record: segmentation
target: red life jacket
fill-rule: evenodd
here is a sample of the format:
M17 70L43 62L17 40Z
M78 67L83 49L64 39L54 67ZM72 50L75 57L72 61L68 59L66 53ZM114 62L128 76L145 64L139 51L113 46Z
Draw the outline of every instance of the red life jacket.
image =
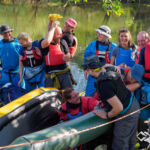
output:
M136 55L136 64L140 63L139 62L139 59L141 48L138 48Z
M81 111L82 113L82 115L87 113L93 110L94 108L98 103L98 102L95 98L89 97L83 97L85 96L81 97L81 104L80 102L79 107L72 109L74 108L68 108L68 106L66 102L62 104L61 108L59 112L60 120L65 120L63 121L70 120L68 116L68 114L71 114L73 116L80 116L78 115Z
M101 51L98 49L98 45L99 43L100 42L96 41L96 56L99 56L101 58L102 57L103 58L102 54L103 56L104 54L104 57L107 63L110 63L109 55L109 51L111 47L112 43L108 41L108 49L107 47L106 51Z
M33 67L41 65L43 61L42 56L38 55L36 52L35 46L34 48L33 46L32 50L31 50L24 49L23 53L24 51L24 56L22 60L22 62L24 66Z
M149 78L150 80L150 44L147 44L145 48L145 53L144 57L145 61L144 59L145 65L145 72L144 76L145 78Z
M75 45L73 47L69 47L69 49L71 56L75 56L74 55L76 51L78 42L77 43L77 39L74 35L73 37L75 41Z
M54 45L50 44L49 47L49 51L47 55L45 57L45 62L46 66L55 66L60 65L65 63L64 59L63 61L64 54L61 49L59 44Z

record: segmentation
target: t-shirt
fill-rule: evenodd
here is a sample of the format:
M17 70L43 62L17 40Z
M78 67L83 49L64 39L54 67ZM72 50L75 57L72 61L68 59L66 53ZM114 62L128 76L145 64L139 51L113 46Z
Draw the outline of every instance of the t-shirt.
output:
M113 97L113 96L117 96L120 100L123 105L123 106L125 109L128 105L130 100L131 94L131 93L126 87L121 78L120 77L116 80L105 80L101 81L99 86L100 92L100 98L104 105L108 110L108 111L111 110L112 107L111 106L107 101L109 99Z

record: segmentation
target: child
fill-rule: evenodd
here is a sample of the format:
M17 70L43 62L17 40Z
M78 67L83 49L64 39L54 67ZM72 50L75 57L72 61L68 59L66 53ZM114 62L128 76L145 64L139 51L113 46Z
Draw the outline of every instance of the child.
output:
M32 42L30 36L26 33L23 32L18 35L18 40L21 46L22 46L19 52L19 68L20 80L18 84L20 86L22 83L22 78L24 78L25 82L25 86L26 90L31 91L29 90L35 89L40 87L44 87L45 75L43 67L43 62L42 55L39 48L39 42L37 41Z

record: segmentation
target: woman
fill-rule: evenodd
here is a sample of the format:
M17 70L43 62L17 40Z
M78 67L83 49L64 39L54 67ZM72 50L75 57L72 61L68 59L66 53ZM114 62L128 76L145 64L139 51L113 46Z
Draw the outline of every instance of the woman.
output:
M71 120L81 116L82 115L83 115L93 110L96 105L98 105L98 100L92 97L86 97L84 96L80 97L78 93L72 88L66 88L65 90L60 92L62 96L62 100L64 103L62 104L59 112L60 120L63 121Z
M97 78L96 87L99 97L103 103L106 109L105 110L99 109L101 110L94 110L94 113L100 117L100 118L107 119L107 118L116 119L131 113L140 108L136 100L131 92L127 89L120 76L115 70L113 67L104 68L102 64L97 56L92 56L87 58L84 64L84 68L86 68L87 72L93 76L93 77ZM138 118L139 114L137 113L122 119L114 123L113 134L113 140L111 148L113 150L134 150L134 146L136 142L136 133L138 121Z
M119 34L119 46L114 48L111 54L111 64L113 64L114 66L114 64L118 66L119 65L124 64L122 65L126 65L130 67L132 67L133 66L135 62L133 58L135 54L134 55L135 49L134 47L133 49L133 44L131 43L132 39L130 32L128 29L120 29Z

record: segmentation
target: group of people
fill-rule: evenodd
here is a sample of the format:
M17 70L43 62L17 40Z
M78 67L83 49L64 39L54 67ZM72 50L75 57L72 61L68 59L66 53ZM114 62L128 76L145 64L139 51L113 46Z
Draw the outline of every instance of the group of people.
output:
M76 27L77 23L73 18L70 18L65 22L63 30L59 27L59 22L57 21L55 22L50 20L48 23L48 32L46 36L39 41L32 41L32 40L28 33L23 32L19 33L18 38L13 38L11 35L13 30L7 25L2 25L0 28L0 34L4 37L0 42L0 53L1 65L2 71L1 69L0 88L4 89L3 88L9 83L13 86L18 88L18 92L22 87L27 92L37 88L44 87L55 87L59 89L63 89L68 87L72 87L73 84L76 84L75 80L74 80L69 68L69 62L73 57L76 51L77 47L77 39L73 32ZM3 102L6 103L10 102L8 100Z
M123 29L119 30L118 41L118 47L116 44L109 41L111 37L111 29L107 26L103 25L95 30L97 34L97 40L90 43L84 52L83 66L85 78L87 81L85 96L79 98L79 95L72 89L66 89L62 92L62 96L65 101L62 105L59 113L60 119L64 121L73 119L88 112L93 110L94 113L101 118L106 119L114 119L121 118L126 115L130 115L118 121L113 124L112 132L109 131L105 134L83 145L83 149L90 150L94 150L97 145L102 144L107 144L107 150L134 150L135 148L137 129L140 136L140 132L150 132L148 123L150 119L150 108L148 107L131 115L131 113L140 109L140 107L147 106L149 103L150 84L149 80L150 78L149 74L149 70L150 65L148 59L150 50L149 37L148 33L144 31L138 33L137 37L138 47L132 43L132 38L129 29ZM139 149L148 149L149 143L148 141L141 140ZM97 109L92 105L99 106L104 109ZM146 88L145 92L142 88ZM145 103L142 102L144 98ZM147 51L147 54L144 52ZM112 137L112 140L109 138Z
M59 93L62 97L62 104L58 113L60 117L60 122L70 120L78 117L92 111L99 117L103 119L116 119L129 114L139 109L140 107L148 105L149 102L148 97L149 92L145 93L146 97L141 96L143 93L143 86L148 92L150 85L150 65L149 61L150 53L150 46L148 33L144 31L138 33L137 38L138 47L132 43L132 39L130 31L127 29L120 29L118 36L118 45L110 41L111 35L111 30L108 26L104 25L95 30L97 36L97 40L91 42L85 50L84 53L83 63L84 75L87 82L85 96L80 96L73 88L73 84L76 84L69 68L69 63L72 59L76 51L78 42L73 32L77 25L77 22L72 18L70 18L65 22L63 30L59 27L59 21L48 21L48 32L46 36L39 41L33 41L27 33L21 32L16 39L11 36L13 30L7 25L2 25L0 28L0 34L4 37L0 42L1 73L0 84L1 88L5 87L7 83L11 83L11 85L26 89L28 91L41 87L55 87L61 90ZM150 109L149 107L139 112L135 113L115 122L110 132L87 143L82 146L82 150L91 150L101 143L108 145L107 150L134 150L136 141L136 130L144 132L144 131L149 132L149 127L146 121L150 120ZM143 142L140 141L140 149L148 147L149 143L145 141ZM96 109L98 105L101 109Z

